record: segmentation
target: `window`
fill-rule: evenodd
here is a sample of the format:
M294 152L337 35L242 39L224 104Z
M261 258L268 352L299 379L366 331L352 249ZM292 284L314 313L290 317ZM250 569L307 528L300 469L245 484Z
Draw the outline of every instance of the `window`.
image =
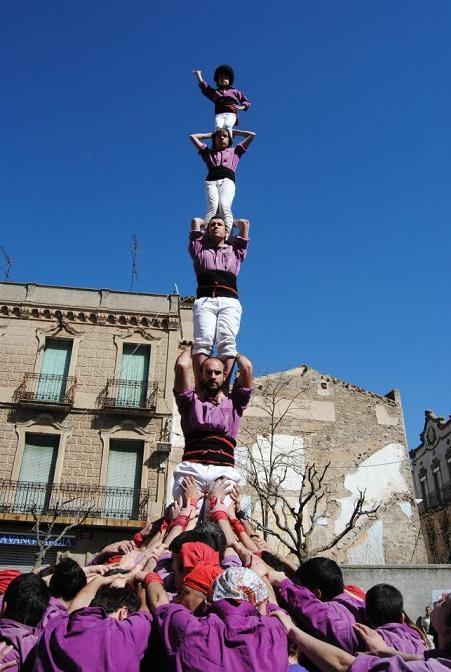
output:
M72 341L59 339L46 338L44 354L40 372L37 393L37 400L56 403L62 403L65 397L67 380L72 350Z
M60 439L58 435L27 434L25 436L25 443L19 475L19 483L15 495L14 510L20 512L27 512L35 504L37 513L45 510L49 505Z
M110 443L106 478L105 517L122 518L137 518L139 506L143 458L143 441L111 439Z
M117 403L119 406L134 407L145 407L147 398L150 354L150 346L136 343L124 343L123 348L120 372Z
M421 497L422 497L425 508L427 504L428 487L427 476L423 474L420 478Z

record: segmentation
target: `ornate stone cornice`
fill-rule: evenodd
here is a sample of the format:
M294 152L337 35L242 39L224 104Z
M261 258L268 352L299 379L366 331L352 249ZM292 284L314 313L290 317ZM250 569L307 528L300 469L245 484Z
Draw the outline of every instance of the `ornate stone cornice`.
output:
M32 306L23 304L4 303L0 304L0 316L19 319L54 320L70 329L69 323L109 325L128 328L135 327L144 329L148 328L159 329L166 331L179 330L179 319L173 316L171 317L159 315L154 316L134 313L126 313L122 311L110 311L82 309L61 309L56 307L40 306Z

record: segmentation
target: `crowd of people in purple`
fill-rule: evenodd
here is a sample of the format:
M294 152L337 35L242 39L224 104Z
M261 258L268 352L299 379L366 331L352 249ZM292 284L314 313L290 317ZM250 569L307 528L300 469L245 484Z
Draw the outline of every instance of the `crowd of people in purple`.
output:
M217 479L208 496L209 511L207 519L200 523L198 503L201 496L194 477L188 475L182 483L182 496L168 507L163 518L149 524L131 539L122 540L102 549L84 568L67 556L36 574L7 570L0 572L2 611L0 622L0 669L31 670L37 672L130 672L134 671L219 672L346 672L444 672L451 664L451 600L446 596L432 609L431 624L436 631L437 648L430 648L426 635L405 616L401 592L394 586L379 583L365 593L356 586L345 586L340 568L331 558L315 557L296 567L271 551L240 508L238 489L229 490L228 478ZM225 505L227 491L232 504Z
M313 557L296 566L271 550L241 507L234 451L243 413L252 395L252 363L236 350L236 339L242 314L235 281L248 248L249 221L233 219L234 169L255 134L241 131L246 140L232 149L237 110L247 110L250 104L245 95L233 87L234 72L224 64L215 71L216 90L206 85L199 70L195 71L202 92L215 103L215 132L190 136L209 169L206 182L207 217L193 219L189 246L198 285L193 312L194 342L183 346L175 366L174 392L185 440L184 455L174 474L173 501L161 519L148 523L138 534L102 548L84 568L68 556L34 574L11 569L0 571L0 668L39 672L266 672L442 672L451 667L451 600L446 594L434 607L429 617L437 648L432 648L424 631L411 622L404 612L402 595L396 587L379 583L366 592L354 585L345 585L337 562L324 557ZM207 135L214 139L210 150L200 140ZM230 382L235 362L239 371L231 389Z

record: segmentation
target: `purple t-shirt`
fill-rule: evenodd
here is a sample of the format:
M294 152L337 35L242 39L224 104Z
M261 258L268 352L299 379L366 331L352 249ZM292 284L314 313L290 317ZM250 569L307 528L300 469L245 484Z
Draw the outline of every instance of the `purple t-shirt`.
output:
M250 400L252 388L241 387L235 380L231 393L226 395L218 405L209 400L202 401L193 388L181 393L174 392L177 405L181 418L181 426L185 436L192 433L201 431L206 432L212 431L221 433L236 440L239 432L242 415Z
M211 606L207 615L203 617L196 617L188 609L178 604L163 605L156 610L156 623L164 640L165 647L177 672L205 672L209 670L220 670L226 672L288 672L287 638L284 628L277 618L260 615L254 606L247 602L233 604L227 600L219 600Z
M276 590L278 601L299 624L311 634L317 637L337 646L350 653L354 653L361 649L362 645L354 629L355 617L347 607L340 601L331 600L324 602L319 599L306 587L294 584L291 580L285 579L279 585Z
M251 104L243 92L235 88L231 87L223 89L214 89L205 82L203 81L199 83L199 85L202 92L205 96L215 103L215 113L230 112L236 113L236 105L244 106L247 110Z
M216 248L209 246L208 242L200 231L190 231L189 253L193 260L194 268L196 275L204 271L213 270L220 270L230 272L237 276L240 270L240 267L246 256L249 240L238 236L233 238L232 242L225 246Z
M235 146L229 147L223 150L219 150L213 149L202 143L202 148L198 151L201 157L209 169L223 167L235 172L238 163L243 154L247 151L243 144L241 143Z
M426 648L422 638L419 632L405 623L387 623L375 629L381 636L387 645L403 653L424 654Z
M41 633L41 629L25 625L16 621L6 618L0 618L0 641L5 641L14 647L2 660L3 663L14 661L19 661L19 666L11 669L16 670L20 669L30 652L36 644Z
M447 659L432 659L406 662L399 656L382 658L365 654L359 654L349 668L348 672L449 672L451 665L451 661Z
M33 672L66 672L70 669L82 672L139 672L141 660L146 649L151 629L152 617L148 612L134 612L121 621L107 615L103 609L98 607L85 607L72 612L68 618L62 617L53 619L44 630L37 646Z

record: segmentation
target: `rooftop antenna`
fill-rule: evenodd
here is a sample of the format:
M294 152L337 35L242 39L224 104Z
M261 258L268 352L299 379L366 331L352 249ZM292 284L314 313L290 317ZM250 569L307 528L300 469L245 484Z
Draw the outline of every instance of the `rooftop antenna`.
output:
M135 234L133 234L132 237L131 253L132 259L132 269L131 274L130 291L133 291L133 284L135 279L138 280L137 266L136 263L137 252L139 247L137 238Z
M4 258L4 263L1 267L2 272L3 270L4 276L4 282L8 282L9 278L10 271L12 266L12 261L8 254L6 250L3 246L0 246L0 252Z

